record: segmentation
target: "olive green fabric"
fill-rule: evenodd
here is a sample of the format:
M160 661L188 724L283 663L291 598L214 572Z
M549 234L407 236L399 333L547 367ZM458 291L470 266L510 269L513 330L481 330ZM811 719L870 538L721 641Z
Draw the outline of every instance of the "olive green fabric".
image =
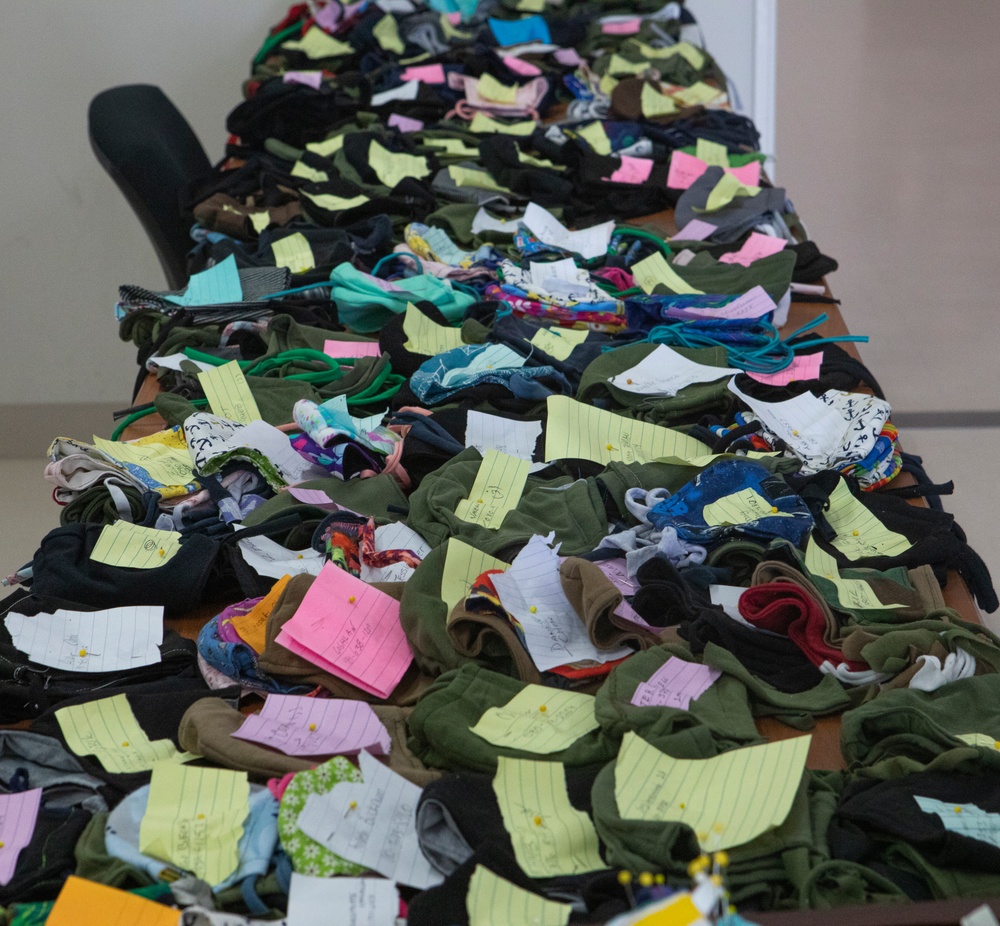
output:
M639 683L646 681L672 656L691 662L698 662L697 658L681 646L659 645L633 656L614 668L596 696L595 713L604 731L614 740L620 741L626 732L632 731L662 751L678 758L708 758L733 748L763 742L754 723L747 690L739 679L724 674L684 710L669 707L633 706L631 700Z
M610 760L617 752L617 742L612 740L599 728L583 736L566 749L543 756L511 748L495 746L470 731L488 708L504 706L525 687L524 683L473 664L468 664L443 674L423 693L408 720L410 750L428 766L453 771L495 772L498 756L561 762L568 766L597 766Z

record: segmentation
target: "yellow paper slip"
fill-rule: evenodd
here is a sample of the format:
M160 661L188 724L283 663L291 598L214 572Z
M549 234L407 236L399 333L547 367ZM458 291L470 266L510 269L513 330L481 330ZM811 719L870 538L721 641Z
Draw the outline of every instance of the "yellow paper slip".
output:
M329 157L341 149L344 145L345 135L341 134L330 137L320 142L314 142L306 144L306 150L317 154L324 157Z
M702 514L706 524L716 526L745 524L766 517L794 517L791 513L780 511L752 488L747 489L719 499L704 506Z
M323 182L329 180L329 175L324 171L312 167L300 160L296 161L291 171L291 176L306 179L315 182Z
M592 821L586 813L573 807L569 799L565 778L565 768L562 763L516 759L500 756L493 784L504 826L511 838L516 858L522 870L532 878L543 878L582 874L606 867L599 854L598 837Z
M968 734L960 734L955 737L971 746L981 747L996 750L1000 750L1000 740L996 740L990 735L979 733L970 733Z
M463 345L461 329L447 327L437 324L425 315L412 303L408 303L404 317L403 331L406 336L406 346L411 352L433 356Z
M677 459L696 465L708 465L714 458L700 441L668 428L628 418L606 410L594 408L564 396L552 396L547 399L547 422L545 442L545 461L571 458L587 459L605 465L613 461L629 463L645 463L664 458Z
M642 115L648 118L676 113L677 109L676 105L670 97L663 94L648 83L643 83L640 99Z
M294 274L303 273L315 267L315 258L308 241L302 233L297 232L273 242L271 246L276 266L281 267L286 267Z
M235 871L239 863L238 842L243 832L243 824L249 812L249 786L246 773L219 769L189 768L173 763L158 763L153 769L146 811L141 822L139 836L139 850L160 860L171 862L183 870L192 872L214 887Z
M846 483L841 479L829 498L829 507L825 514L827 521L837 534L831 544L850 559L855 560L873 556L897 556L910 549L912 545L905 536L889 529L851 493Z
M180 425L176 425L129 442L125 446L136 446L161 445L186 452L187 445L183 429Z
M271 221L268 211L257 211L249 214L250 221L255 231L259 234L265 230L269 226Z
M495 530L500 528L506 515L516 507L521 498L531 466L531 462L496 450L486 450L469 497L460 501L456 508L456 515L462 520Z
M463 167L453 164L448 167L448 174L458 187L470 187L507 193L512 192L501 185L486 170Z
M591 122L584 126L575 128L576 134L586 140L597 154L605 156L610 155L612 150L610 140L601 122Z
M405 53L405 46L400 37L397 24L395 18L390 15L386 15L373 27L372 34L381 48L399 55Z
M641 909L644 914L630 923L630 926L704 926L708 922L694 902L690 892L684 892L673 896L663 901L654 901Z
M479 157L479 151L477 147L469 147L462 139L447 138L442 139L427 139L424 144L433 148L440 149L450 155L477 158Z
M704 760L676 759L664 754L631 731L624 736L615 769L615 797L621 819L684 823L694 831L703 849L714 851L740 846L785 821L800 784L811 739L809 735L735 750Z
M532 684L527 686L502 707L493 707L486 710L471 732L496 746L513 748L539 755L546 755L566 749L587 733L599 727L594 711L595 697L583 693L567 691Z
M261 417L255 401L237 361L231 361L223 365L198 374L198 378L208 400L212 411L219 416L247 425Z
M760 191L760 187L750 186L744 186L733 173L725 173L710 193L704 208L692 207L694 212L703 213L708 213L716 211L731 203L736 197L749 197L756 196Z
M179 926L181 915L180 911L141 896L71 875L64 883L46 920L46 926L141 926Z
M704 293L683 280L666 260L660 250L633 265L631 269L636 283L647 293L652 293L658 284L662 284L674 293L679 294L702 294Z
M678 55L682 57L698 71L705 63L704 55L699 49L687 42L682 42L663 48L655 48L643 42L637 42L636 44L641 54L652 60L661 59Z
M403 179L410 177L421 179L427 176L430 171L425 157L389 151L376 140L371 140L368 153L370 165L382 183L389 188L393 188Z
M498 926L498 912L502 918L502 923L519 924L526 926L566 926L573 908L570 904L555 902L525 890L498 876L482 865L477 865L470 880L466 900L466 907L470 926Z
M268 619L278 599L283 592L291 577L286 575L276 581L266 596L259 601L250 611L245 614L232 618L230 622L243 641L259 654L266 648L266 631Z
M486 71L480 78L477 85L477 91L484 100L506 104L515 104L517 96L517 86L509 86L502 83Z
M696 144L696 149L695 156L710 166L717 166L728 169L729 165L728 151L726 146L709 140L704 138L698 138Z
M843 607L861 609L888 609L906 607L901 603L882 603L870 585L862 579L846 578L841 576L835 558L820 547L811 536L804 553L804 566L813 578L825 579L833 583L836 588L838 600Z
M126 467L135 466L144 470L154 480L165 486L186 486L195 480L191 457L187 449L159 443L138 444L112 441L95 436L93 440L94 446L103 454Z
M481 112L476 112L470 124L470 131L477 133L498 133L519 136L532 135L537 125L534 121L521 121L514 123L501 123Z
M486 570L496 569L505 570L509 568L508 564L455 538L449 538L441 582L440 596L447 606L449 617L456 604L467 598L472 582Z
M58 709L55 715L69 748L77 755L95 755L107 772L118 774L133 773L149 770L158 762L177 758L181 756L170 740L151 741L139 725L124 693L115 696Z
M181 535L177 532L159 530L121 521L104 526L91 554L90 559L113 566L144 569L157 568L169 561L179 551Z
M706 105L718 100L723 95L723 91L704 82L700 81L674 94L674 97L686 106Z
M574 349L585 341L589 333L585 330L580 330L559 328L547 329L538 329L530 340L531 344L558 360L563 361L567 360Z
M293 40L282 43L282 47L301 51L311 59L319 59L353 54L353 48L348 44L333 38L326 33L318 26L312 26L301 40Z
M643 73L651 67L650 62L646 61L632 62L622 56L617 54L613 54L610 60L606 73L610 75L635 75Z
M366 195L361 194L348 198L344 198L331 194L314 194L302 189L301 194L321 208L331 211L342 211L362 205L370 201Z

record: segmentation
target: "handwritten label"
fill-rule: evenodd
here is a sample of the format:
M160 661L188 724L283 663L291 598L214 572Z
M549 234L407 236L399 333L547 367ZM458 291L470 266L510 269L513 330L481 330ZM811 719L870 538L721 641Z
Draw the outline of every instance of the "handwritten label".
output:
M696 142L696 147L695 156L709 166L716 166L724 168L729 168L729 161L727 147L723 145L705 138L698 138Z
M283 83L296 83L311 87L319 91L323 78L323 72L319 70L313 70L311 71L286 71L283 75Z
M193 482L194 476L190 456L186 449L162 444L139 444L128 442L116 442L94 436L94 445L99 452L112 461L122 466L135 476L137 470L143 471L149 479L162 486L183 486Z
M693 384L713 382L736 375L739 371L735 369L708 366L693 361L666 345L660 344L636 365L610 378L609 382L623 391L640 394L673 396L682 389Z
M681 278L666 260L661 251L656 252L636 263L631 268L636 283L647 293L653 293L657 285L663 285L671 292L677 294L703 294L702 291L689 284Z
M121 521L117 521L103 527L89 559L113 566L146 569L161 567L179 551L181 535L177 532L159 530Z
M707 105L718 100L723 94L721 90L699 80L693 85L673 94L674 98L679 101L685 106Z
M421 66L412 66L404 69L399 78L404 81L409 81L414 80L429 84L445 84L446 78L443 66L439 63Z
M377 141L372 140L369 147L369 163L380 181L389 188L393 188L403 179L410 178L423 179L430 172L428 163L425 157L389 151Z
M696 219L692 219L681 229L677 233L672 239L691 241L707 240L717 229L716 225Z
M753 261L781 252L788 243L783 239L768 235L752 232L747 240L738 251L722 255L719 259L721 263L737 263L748 268Z
M537 440L542 431L542 421L522 421L470 410L467 415L466 434L466 446L476 448L484 455L491 450L528 461L532 460Z
M835 558L818 545L814 539L810 537L804 555L804 565L811 576L828 580L835 586L839 603L845 608L868 609L890 609L906 606L902 604L882 603L868 583L859 579L841 578Z
M500 528L506 515L516 507L522 495L530 468L529 461L494 450L486 450L469 497L458 502L455 513L460 519L493 530Z
M890 530L859 500L853 494L842 479L830 495L828 508L825 512L828 523L837 533L831 544L851 560L877 556L898 556L910 549L912 544L906 536Z
M420 311L413 303L408 303L405 313L403 329L406 336L406 348L412 352L432 356L459 347L463 344L461 329L442 326L434 322Z
M184 292L180 297L166 296L167 300L176 304L191 307L236 303L241 302L243 298L242 287L234 255L230 255L214 266L191 276Z
M642 115L647 118L676 114L677 106L671 98L653 87L650 83L644 82L640 96L640 104Z
M586 259L592 259L606 254L614 228L614 222L607 222L584 229L570 231L548 211L532 202L526 208L522 221L541 241L579 254Z
M248 424L261 418L258 408L242 371L237 361L232 361L208 371L199 373L198 377L213 413L239 423Z
M301 274L316 267L315 259L308 240L302 233L297 232L274 241L271 246L276 266L288 268L294 274Z
M319 183L325 182L329 179L329 175L324 171L313 167L300 160L295 162L291 171L291 176L308 180L312 182Z
M699 697L722 675L721 671L701 664L687 662L672 655L648 680L640 683L637 687L631 699L631 704L637 706L662 706L688 710L691 702Z
M603 178L613 182L632 184L642 184L648 180L653 166L653 161L646 158L638 158L625 155L621 155L621 165L607 178Z
M0 794L0 885L7 885L14 876L17 861L21 852L31 841L36 823L42 795L42 788L35 788L30 790L9 794Z
M542 328L533 335L529 343L560 361L566 361L570 356L575 348L586 341L589 332L571 329L555 328L550 329Z
M397 113L392 113L387 120L389 126L397 128L402 133L408 133L420 130L424 128L424 123L420 120L404 116Z
M328 35L319 27L313 25L300 40L287 41L282 44L283 48L302 51L309 59L319 59L351 55L355 52L351 46Z
M541 755L551 754L566 749L583 736L599 727L594 711L594 696L537 685L528 685L502 707L491 707L485 711L470 731L491 744Z
M791 513L780 511L756 491L752 488L747 488L726 496L705 505L703 509L703 517L707 525L718 526L746 524L763 518L774 517L793 517Z
M324 353L330 357L339 358L381 357L381 350L378 342L326 340L324 344Z
M505 570L509 567L507 563L481 551L456 538L452 537L447 541L448 545L440 588L440 596L446 605L449 616L457 604L466 598L472 584L483 572L496 569Z
M985 811L977 805L969 803L951 803L914 794L914 799L923 812L936 815L941 821L946 830L1000 848L1000 814Z
M577 135L585 140L597 154L604 156L610 155L612 150L611 142L601 122L595 121L582 126L578 126L574 130Z
M533 134L537 124L530 120L511 123L502 123L481 112L476 112L469 127L473 133L497 133L518 136L527 136Z
M571 904L555 902L519 887L495 874L483 866L477 864L470 880L465 903L470 926L495 926L497 911L503 911L507 922L530 924L534 926L567 926L573 908Z
M751 378L768 385L785 386L792 382L814 380L819 379L823 358L823 350L810 354L797 354L786 368L778 372L769 374L747 371Z
M318 877L292 872L289 892L287 926L318 926L329 921L331 911L336 911L338 920L344 926L387 926L396 922L400 911L400 895L392 881L367 877Z
M179 910L147 899L139 895L71 875L65 881L45 922L47 926L107 926L111 924L141 924L145 926L178 926Z

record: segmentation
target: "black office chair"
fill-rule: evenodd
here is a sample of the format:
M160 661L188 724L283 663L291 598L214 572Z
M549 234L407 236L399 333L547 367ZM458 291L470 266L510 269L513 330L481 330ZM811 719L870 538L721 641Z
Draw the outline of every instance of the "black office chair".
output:
M190 220L185 218L180 207L180 197L190 182L211 172L211 165L199 140L186 120L160 88L152 85L136 84L109 88L93 98L88 109L88 131L91 144L98 160L118 186L140 220L157 254L171 289L182 289L187 283L186 255L193 246L189 233Z

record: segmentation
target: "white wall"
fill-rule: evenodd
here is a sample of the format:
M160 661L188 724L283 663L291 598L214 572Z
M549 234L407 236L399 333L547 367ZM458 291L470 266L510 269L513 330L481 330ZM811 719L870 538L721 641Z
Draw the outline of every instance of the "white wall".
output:
M94 94L119 83L146 82L160 85L191 122L213 162L221 157L225 141L224 117L239 102L241 83L268 27L283 15L284 5L273 0L104 0L98 3L38 4L12 0L0 4L6 41L0 64L0 295L4 324L0 345L0 403L127 403L136 369L134 346L119 341L113 309L119 283L132 282L159 288L166 282L143 230L116 187L95 161L86 134L86 109Z

